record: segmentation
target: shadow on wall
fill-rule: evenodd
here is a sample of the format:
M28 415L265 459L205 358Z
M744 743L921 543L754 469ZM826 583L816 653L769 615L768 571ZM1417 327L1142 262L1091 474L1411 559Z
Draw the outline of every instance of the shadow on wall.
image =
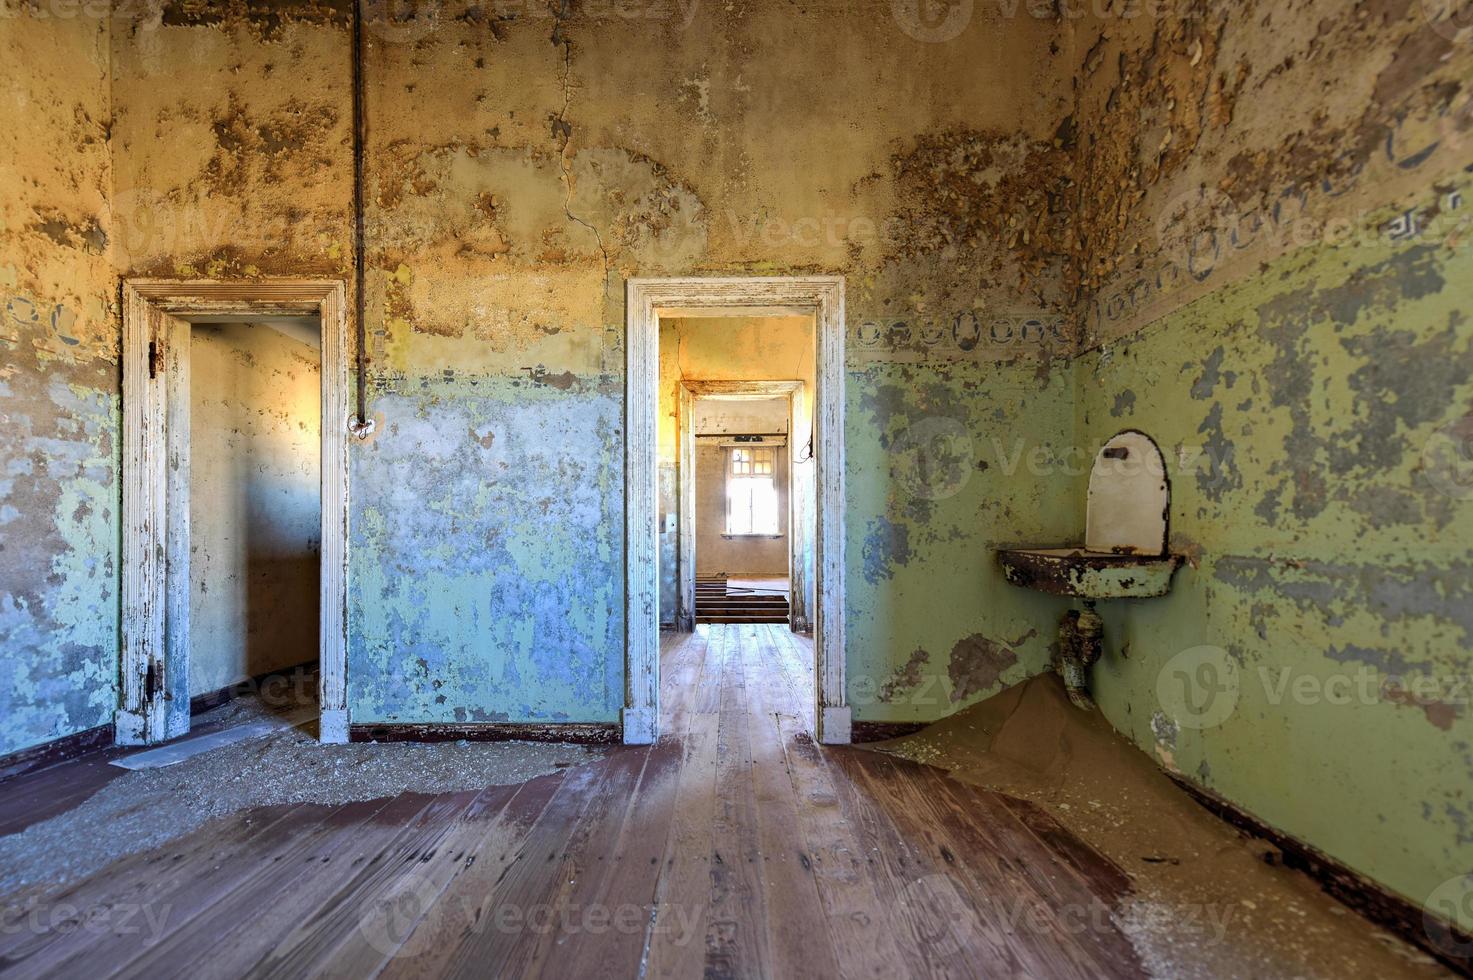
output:
M310 333L264 324L196 324L191 336L190 695L212 691L249 677L316 659L319 620L320 522L320 354Z

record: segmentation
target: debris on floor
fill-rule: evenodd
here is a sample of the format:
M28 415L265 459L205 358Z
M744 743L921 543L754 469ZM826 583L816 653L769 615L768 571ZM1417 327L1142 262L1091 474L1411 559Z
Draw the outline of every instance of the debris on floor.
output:
M131 770L155 769L175 765L200 754L230 745L267 736L286 729L300 727L314 720L318 715L316 708L300 708L288 714L267 718L260 721L237 725L207 734L183 737L149 750L128 754L109 763L116 767Z
M440 794L520 782L603 758L604 750L595 746L521 742L392 743L320 744L307 730L293 727L253 740L221 746L167 767L126 772L71 810L0 839L0 897L35 884L53 887L81 879L130 854L162 846L199 828L213 818L261 806L296 803L339 804L411 793ZM196 725L223 721L228 727L257 725L276 716L253 698L242 698L196 719Z

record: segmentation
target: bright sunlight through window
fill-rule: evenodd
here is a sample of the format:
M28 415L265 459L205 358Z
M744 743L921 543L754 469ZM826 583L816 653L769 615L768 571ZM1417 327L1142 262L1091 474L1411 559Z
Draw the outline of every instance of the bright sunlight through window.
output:
M729 450L727 481L727 533L734 535L775 535L779 533L778 512L778 497L775 479L775 448L734 447Z

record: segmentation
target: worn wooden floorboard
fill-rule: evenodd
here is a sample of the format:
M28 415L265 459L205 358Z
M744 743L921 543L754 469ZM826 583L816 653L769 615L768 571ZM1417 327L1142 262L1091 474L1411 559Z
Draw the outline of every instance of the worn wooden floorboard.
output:
M152 948L128 965L121 975L138 978L169 976L187 962L191 980L225 980L243 975L273 951L265 937L285 938L298 924L303 910L324 907L362 868L389 847L398 834L426 808L429 798L415 793L380 801L366 822L339 832L336 849L329 852L309 876L292 864L281 868L280 874L238 890ZM200 948L209 948L209 956L197 956Z
M615 747L600 761L519 784L430 797L408 795L341 806L286 805L225 817L156 851L127 858L83 881L30 899L107 911L135 902L172 910L160 927L136 933L12 929L0 934L0 976L167 977L668 977L1143 976L1135 954L1107 914L1130 887L1124 874L1036 807L955 782L940 771L855 748L818 746L813 739L813 641L777 625L730 624L662 636L662 736L654 746ZM100 784L96 761L78 760L35 775L0 806L0 826L23 826L80 802Z
M433 901L421 907L409 906L407 913L416 916L402 943L379 972L381 977L441 976L459 955L467 937L479 929L496 928L494 897L499 883L522 853L530 834L563 785L563 772L538 778L522 785L482 839L473 862L462 868Z

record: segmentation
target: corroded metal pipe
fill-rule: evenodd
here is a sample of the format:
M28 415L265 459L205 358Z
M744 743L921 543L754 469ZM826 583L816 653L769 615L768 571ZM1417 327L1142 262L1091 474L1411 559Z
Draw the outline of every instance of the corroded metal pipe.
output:
M1059 634L1059 652L1056 667L1064 683L1071 702L1082 710L1095 710L1095 705L1088 691L1087 672L1101 657L1103 646L1103 621L1094 610L1094 602L1086 600L1084 610L1068 610L1061 620Z

